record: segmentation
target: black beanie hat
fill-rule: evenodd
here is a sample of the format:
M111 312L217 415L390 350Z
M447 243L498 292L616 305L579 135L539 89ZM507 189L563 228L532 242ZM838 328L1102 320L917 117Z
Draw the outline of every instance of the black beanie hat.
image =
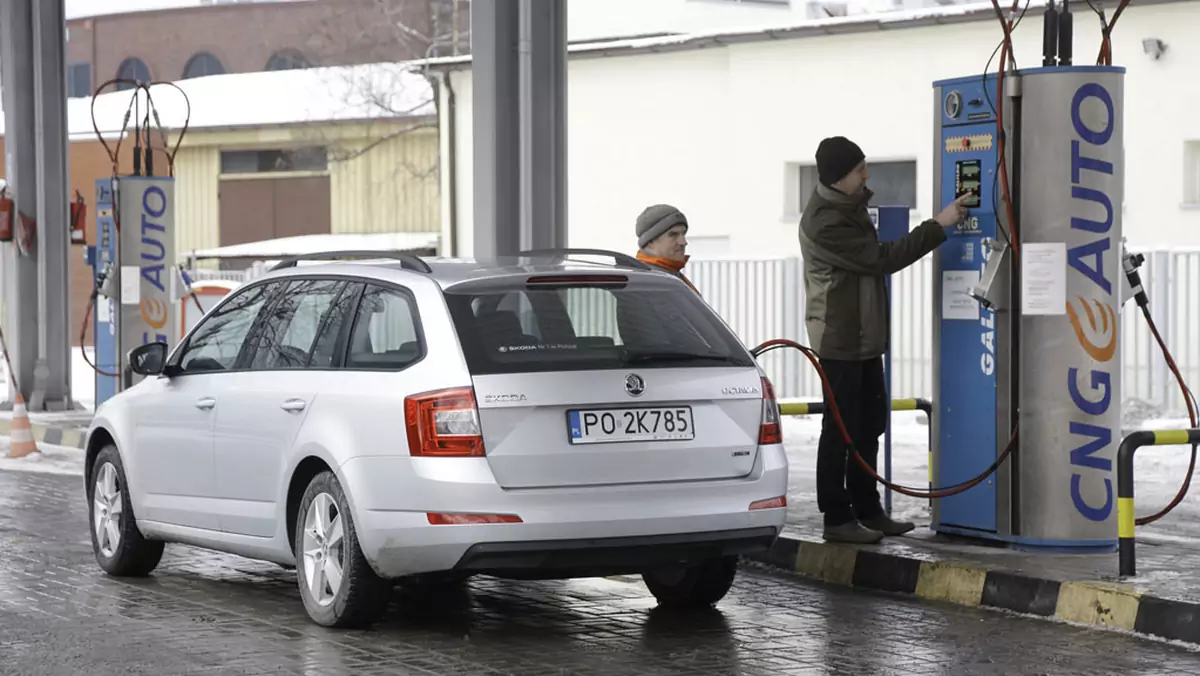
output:
M816 159L819 182L830 187L848 174L866 157L858 145L844 137L838 136L824 139L820 144L816 152Z

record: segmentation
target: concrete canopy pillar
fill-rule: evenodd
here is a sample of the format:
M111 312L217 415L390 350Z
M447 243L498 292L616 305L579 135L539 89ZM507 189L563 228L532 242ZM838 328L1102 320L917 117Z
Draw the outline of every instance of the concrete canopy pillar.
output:
M523 248L559 248L567 246L566 85L567 48L566 29L566 3L562 0L475 0L471 3L472 39L474 165L474 256L478 258L511 255Z

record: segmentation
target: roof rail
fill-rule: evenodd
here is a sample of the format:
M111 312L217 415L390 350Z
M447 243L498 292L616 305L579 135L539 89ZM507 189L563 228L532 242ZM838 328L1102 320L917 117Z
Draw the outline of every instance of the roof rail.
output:
M279 263L272 267L271 271L294 267L301 261L334 260L348 258L371 259L390 259L400 262L403 268L419 272L428 273L433 270L428 263L413 254L399 251L357 250L334 251L318 252L287 257Z
M605 256L613 258L616 264L641 269L654 269L647 264L632 256L622 253L603 249L581 248L546 248L521 251L516 256L521 257L566 257L572 255L586 255Z

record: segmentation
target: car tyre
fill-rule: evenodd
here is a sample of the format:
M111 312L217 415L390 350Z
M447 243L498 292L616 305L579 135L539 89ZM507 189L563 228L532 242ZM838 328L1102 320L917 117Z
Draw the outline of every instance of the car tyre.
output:
M388 607L393 583L378 576L366 560L358 543L356 529L348 502L339 481L331 471L323 471L311 480L300 502L295 525L295 553L298 582L303 602L311 619L319 625L334 628L366 628L381 618Z
M107 574L118 577L140 577L148 575L157 567L164 553L165 542L145 539L137 526L122 461L116 447L110 444L104 447L94 459L87 488L87 497L90 508L90 531L94 555L99 565Z
M698 565L684 569L663 569L648 571L643 574L643 580L649 590L663 607L702 607L711 606L722 600L731 588L737 573L738 561L736 556L713 559Z

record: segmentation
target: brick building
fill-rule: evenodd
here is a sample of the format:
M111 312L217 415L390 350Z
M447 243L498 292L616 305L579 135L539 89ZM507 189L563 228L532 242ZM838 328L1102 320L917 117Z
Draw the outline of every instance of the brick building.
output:
M207 75L408 60L427 56L459 54L469 51L469 0L289 0L280 2L241 2L88 17L68 21L67 53L69 97L90 97L97 87L117 77L142 81L174 81ZM128 88L128 84L105 87L105 91Z

